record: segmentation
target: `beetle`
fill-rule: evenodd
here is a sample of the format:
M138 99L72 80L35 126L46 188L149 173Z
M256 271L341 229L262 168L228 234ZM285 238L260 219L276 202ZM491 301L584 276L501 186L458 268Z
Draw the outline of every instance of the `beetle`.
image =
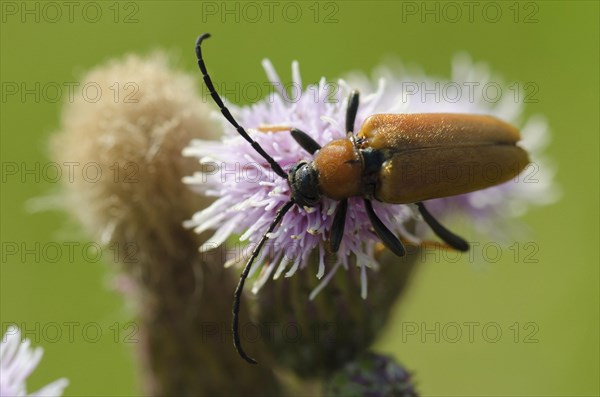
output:
M291 192L289 201L277 210L276 215L254 249L243 269L234 295L232 328L234 346L241 357L250 363L256 364L255 360L247 355L241 344L239 333L239 315L242 292L251 267L271 233L294 205L309 208L317 206L324 196L338 201L329 237L329 249L334 253L338 251L343 236L349 197L362 197L368 217L376 234L387 248L399 257L406 254L405 246L380 220L373 209L372 200L395 204L415 204L424 220L438 237L450 247L460 251L467 251L470 244L440 224L427 209L423 201L466 193L490 187L509 180L519 174L529 162L527 151L516 145L520 138L519 131L509 124L491 116L447 113L417 114L376 114L368 117L355 136L354 126L359 104L359 92L352 91L348 101L345 124L346 138L333 140L322 147L308 133L296 128L290 128L291 135L300 146L315 158L311 161L300 160L286 171L239 125L216 92L202 56L201 47L203 41L211 36L208 32L198 36L195 48L199 68L211 96L225 118L250 145L263 157L278 176L287 180ZM455 167L467 166L470 172L457 174L440 173L439 168L448 165ZM438 175L433 180L425 181L427 175ZM494 170L494 178L487 172L490 167Z

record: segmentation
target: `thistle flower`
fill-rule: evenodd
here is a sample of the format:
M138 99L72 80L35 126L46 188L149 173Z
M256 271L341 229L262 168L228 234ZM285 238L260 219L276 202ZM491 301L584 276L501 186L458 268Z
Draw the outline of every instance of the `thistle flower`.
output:
M545 160L538 156L546 141L547 127L542 119L535 117L523 124L521 120L522 105L508 96L496 102L486 101L483 89L492 79L486 68L472 63L463 56L454 63L452 80L436 79L417 74L412 76L383 68L377 72L376 84L363 75L352 75L333 86L323 77L317 85L310 85L303 90L298 63L292 63L293 88L301 94L290 98L271 63L264 60L263 66L277 93L251 106L239 107L228 105L240 124L250 131L253 138L285 169L301 160L311 161L312 156L302 150L286 130L293 127L303 130L321 145L346 136L344 122L349 91L359 89L362 98L356 119L356 126L360 126L369 115L380 113L427 113L444 112L482 114L492 115L522 128L523 145L532 152L537 166L539 183L509 182L486 190L449 198L430 201L431 211L440 217L456 212L472 215L472 222L480 229L501 218L522 213L530 204L544 204L556 197L552 184L552 169L541 163ZM184 180L208 196L219 197L212 205L196 214L185 224L200 233L210 229L217 230L200 249L206 251L220 245L232 234L241 234L240 240L256 244L274 217L276 212L290 197L288 182L274 173L260 155L224 120L225 135L220 142L197 140L184 150L184 155L197 157L201 163L214 169L212 174L196 174ZM362 298L367 297L367 269L378 270L379 264L374 255L379 240L372 230L361 198L349 198L345 233L336 260L326 267L327 239L338 202L324 197L319 208L311 210L295 206L287 213L280 227L270 234L270 248L264 249L254 264L250 276L259 273L252 290L256 293L269 278L290 277L309 266L309 258L315 251L318 259L316 277L322 281L310 294L311 300L329 282L340 268L347 269L354 263L360 268ZM409 242L420 244L429 233L410 205L394 205L374 201L373 206L379 217L390 230ZM407 87L435 87L436 83L442 85L450 83L474 88L472 95L448 98L443 96L418 98L408 94ZM407 226L416 222L415 233L408 230ZM226 263L231 264L242 259L236 257Z
M64 390L68 385L69 381L63 377L45 386L39 390L33 393L27 394L26 389L26 380L35 369L39 363L43 354L43 350L41 347L31 348L31 341L28 339L21 340L21 334L19 328L10 325L0 343L0 397L7 397L34 396L61 396Z

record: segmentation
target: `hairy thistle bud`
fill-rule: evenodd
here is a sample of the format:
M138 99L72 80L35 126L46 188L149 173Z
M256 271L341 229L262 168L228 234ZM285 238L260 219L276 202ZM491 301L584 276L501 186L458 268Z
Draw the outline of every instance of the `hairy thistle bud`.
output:
M341 369L331 376L324 386L324 394L333 397L413 397L418 396L412 383L410 374L391 357L370 352L362 355L349 362Z
M147 59L132 56L110 62L93 70L83 78L82 86L93 84L106 94L118 87L118 95L104 95L95 103L79 99L65 107L61 129L53 139L54 158L61 164L92 165L98 169L100 178L92 181L81 176L65 186L65 204L90 233L106 244L122 246L120 262L129 299L135 301L140 321L140 355L144 372L144 387L150 395L240 395L258 390L277 391L279 385L269 367L261 367L250 373L224 336L228 330L217 330L216 338L206 338L209 326L229 323L230 317L230 296L236 279L223 269L220 261L198 255L197 247L204 242L205 236L196 236L181 225L195 209L206 207L211 200L192 193L180 180L197 169L194 161L181 156L181 151L193 138L212 138L219 129L209 122L208 109L196 93L197 82L185 74L171 70L163 56L158 55ZM230 378L231 373L237 373L234 383Z

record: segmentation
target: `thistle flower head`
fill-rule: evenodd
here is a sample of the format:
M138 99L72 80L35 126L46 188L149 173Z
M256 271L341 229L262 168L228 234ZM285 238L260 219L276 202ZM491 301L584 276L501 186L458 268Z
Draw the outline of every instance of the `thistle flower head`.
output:
M59 379L47 385L36 392L27 394L26 389L26 380L36 368L42 358L43 350L41 347L31 348L31 342L27 339L21 340L20 329L10 325L0 343L0 396L4 397L39 396L61 396L64 390L68 385L68 380L64 378Z
M251 106L242 107L228 106L238 121L251 135L286 171L300 160L312 161L312 156L299 146L289 133L291 126L305 131L320 145L346 136L345 119L348 96L351 90L358 89L362 96L356 119L355 130L371 115L379 113L431 113L440 112L490 114L522 128L524 144L533 149L534 161L539 161L536 150L542 148L546 130L544 120L534 119L522 124L520 119L521 105L510 98L502 99L495 103L477 99L485 97L481 90L491 78L487 70L463 57L454 64L452 84L474 87L472 95L461 95L459 99L429 96L423 98L410 95L407 87L432 87L449 82L417 74L411 76L389 68L379 70L375 82L362 75L353 75L332 85L323 77L318 84L303 88L297 61L292 64L294 95L288 94L270 62L264 60L263 65L276 93ZM183 153L188 156L196 156L204 165L213 167L213 174L199 173L184 180L204 194L218 198L211 206L195 214L186 224L199 232L215 228L215 233L200 250L215 248L233 234L241 234L240 240L256 244L274 218L277 210L290 200L290 189L287 181L274 173L266 162L224 119L225 134L220 142L195 140ZM256 293L269 278L290 277L307 267L309 256L316 252L319 258L316 276L322 280L311 294L311 299L323 288L340 268L347 269L355 263L361 269L362 297L367 295L366 268L378 269L374 254L379 239L374 233L361 198L349 198L344 236L335 263L326 263L327 241L338 202L324 197L318 206L311 209L295 206L287 213L280 227L268 236L270 249L264 249L253 266L252 272L260 272L253 289ZM488 217L501 213L503 218L522 211L531 203L539 203L552 196L551 175L545 175L543 184L508 183L482 191L439 200L432 200L432 212L441 217L452 211L462 211L476 216L473 222L486 226ZM423 223L410 205L394 205L373 201L374 210L389 229L403 239L419 244L429 231L418 226L415 234L406 227L411 222Z

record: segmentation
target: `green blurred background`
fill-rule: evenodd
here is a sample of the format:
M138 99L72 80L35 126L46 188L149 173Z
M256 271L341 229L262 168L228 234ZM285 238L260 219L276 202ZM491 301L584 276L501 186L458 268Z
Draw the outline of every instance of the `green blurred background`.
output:
M193 45L198 33L211 31L209 63L216 81L265 81L259 61L268 56L288 82L290 61L299 59L305 84L324 76L333 79L350 70L370 71L389 55L420 66L427 72L448 77L452 55L465 49L476 61L485 61L508 82L536 82L539 102L526 105L526 115L545 114L554 134L548 152L558 164L558 179L564 195L559 203L529 212L522 221L532 228L525 240L538 244L537 263L523 263L505 249L500 260L477 270L467 259L456 263L424 263L377 348L393 354L414 372L420 390L427 395L599 395L599 216L598 212L599 60L599 2L476 2L471 21L465 3L456 2L453 10L438 2L295 2L291 7L277 1L270 21L265 3L256 2L253 9L236 2L169 2L165 1L72 3L73 15L68 14L69 6L60 3L20 2L3 1L2 5L1 48L1 151L3 164L45 165L48 138L57 127L65 91L58 102L9 94L15 83L31 87L37 84L73 82L87 69L128 52L147 53L159 47L171 51L181 69L196 73ZM58 185L29 176L24 182L3 170L1 214L2 261L1 266L1 332L11 323L18 323L46 352L38 371L31 377L30 390L64 375L72 381L66 395L138 395L140 391L135 364L132 319L119 294L109 289L109 260L85 261L77 248L73 260L64 253L56 263L30 255L24 260L6 250L65 241L90 242L58 212L30 213L27 200L56 191ZM473 340L464 333L458 342L452 343L454 323L476 322ZM496 343L486 340L481 329L488 324L500 327L502 334ZM445 327L439 340L423 331L437 326ZM425 8L440 10L438 22L433 14L421 15ZM222 7L241 12L237 21L235 14L221 15ZM264 13L254 21L256 6ZM456 5L463 11L455 23ZM493 23L495 9L503 14ZM295 23L295 9L303 13ZM75 331L69 338L69 322Z

